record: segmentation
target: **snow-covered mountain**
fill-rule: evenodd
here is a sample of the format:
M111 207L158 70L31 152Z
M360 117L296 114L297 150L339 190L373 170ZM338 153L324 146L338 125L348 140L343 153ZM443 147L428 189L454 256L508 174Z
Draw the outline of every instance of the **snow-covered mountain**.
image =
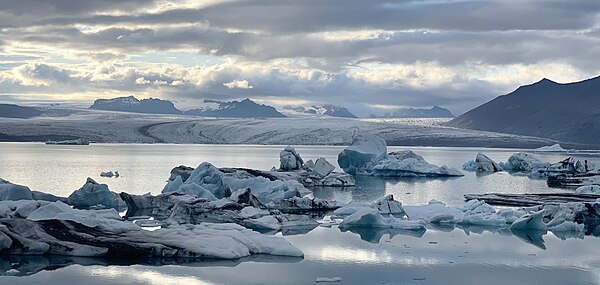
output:
M299 106L285 106L284 109L287 110L299 113L321 115L325 115L335 117L354 118L358 118L347 109L347 108L330 104L326 104L324 105L314 105L309 107Z
M109 99L98 99L88 108L93 109L101 110L118 111L139 113L162 114L182 114L182 112L176 108L172 102L164 100L151 98L139 100L133 96L126 97L121 97Z
M241 101L236 101L224 102L212 100L204 100L205 106L196 109L192 109L184 112L184 114L189 115L213 117L223 117L246 118L277 118L286 117L286 116L277 111L274 107L256 103L249 99L246 99Z
M37 109L32 107L28 107L20 106L12 104L0 104L0 117L11 118L29 118L41 115L43 113Z
M447 123L450 126L470 129L501 132L534 136L572 142L597 145L600 141L600 76L579 82L562 84L545 79L530 85L522 86L511 93L496 98L466 113Z
M405 108L399 109L393 112L384 113L383 115L371 115L372 118L454 118L455 116L448 110L444 108L437 106L428 109L424 108Z

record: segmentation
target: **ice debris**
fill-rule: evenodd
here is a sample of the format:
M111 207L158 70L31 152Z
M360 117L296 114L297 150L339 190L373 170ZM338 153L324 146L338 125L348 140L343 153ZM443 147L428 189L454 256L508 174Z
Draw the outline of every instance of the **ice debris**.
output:
M118 178L120 175L118 171L108 171L104 172L101 172L100 175L102 177L107 177L111 178L113 177Z

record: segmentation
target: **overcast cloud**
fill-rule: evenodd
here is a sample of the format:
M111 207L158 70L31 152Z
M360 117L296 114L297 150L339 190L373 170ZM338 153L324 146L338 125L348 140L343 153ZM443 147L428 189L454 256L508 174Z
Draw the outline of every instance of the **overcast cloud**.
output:
M191 108L203 99L229 100L248 97L275 105L329 103L343 105L362 115L387 111L398 106L425 107L439 105L460 113L502 94L546 77L559 82L570 82L597 76L600 70L600 0L569 1L537 0L442 1L270 0L149 1L145 0L5 0L0 2L0 100L16 102L56 100L88 103L94 99L118 96L157 97L173 100L182 109Z

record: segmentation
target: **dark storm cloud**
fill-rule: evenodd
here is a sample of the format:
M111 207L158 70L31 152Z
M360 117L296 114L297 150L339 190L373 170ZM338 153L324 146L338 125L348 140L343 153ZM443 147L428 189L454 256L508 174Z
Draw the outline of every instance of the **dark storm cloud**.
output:
M501 30L561 30L584 29L595 24L600 6L600 2L593 0L559 1L512 1L387 1L331 0L327 1L317 0L294 1L290 0L252 0L250 1L231 1L220 3L197 9L174 9L156 13L144 13L137 15L100 15L77 18L70 17L66 18L56 17L40 21L39 24L68 24L72 23L103 24L126 23L134 24L179 23L208 23L216 27L258 30L281 34L325 31L330 30L380 29L391 30L421 29L478 31Z

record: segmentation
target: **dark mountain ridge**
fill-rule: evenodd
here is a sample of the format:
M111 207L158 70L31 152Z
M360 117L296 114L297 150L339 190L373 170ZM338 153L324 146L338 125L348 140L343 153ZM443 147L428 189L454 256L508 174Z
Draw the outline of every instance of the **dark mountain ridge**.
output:
M471 129L500 132L541 137L562 141L594 145L600 145L600 76L579 82L560 84L545 78L531 85L522 86L510 93L496 98L476 108L469 111L447 123L448 126Z

